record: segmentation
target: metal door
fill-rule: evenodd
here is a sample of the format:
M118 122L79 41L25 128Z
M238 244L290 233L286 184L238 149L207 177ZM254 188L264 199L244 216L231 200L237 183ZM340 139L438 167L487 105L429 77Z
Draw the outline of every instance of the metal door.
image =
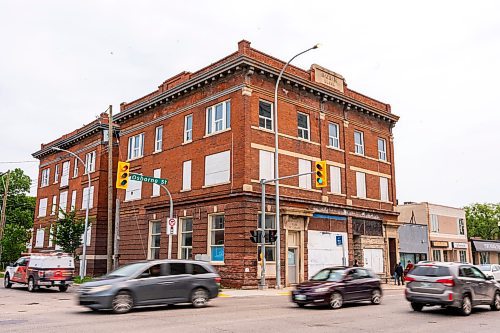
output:
M295 248L288 248L288 283L291 284L296 284L298 283L299 263L298 252L298 248L293 247Z

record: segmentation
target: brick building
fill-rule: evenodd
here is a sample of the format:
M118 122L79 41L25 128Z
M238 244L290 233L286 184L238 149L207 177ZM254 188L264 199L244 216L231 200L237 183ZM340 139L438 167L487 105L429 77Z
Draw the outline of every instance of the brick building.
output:
M36 208L34 221L32 251L50 250L56 248L50 230L55 225L61 210L68 212L72 210L76 211L78 216L84 218L87 202L88 171L91 177L91 197L89 205L89 230L87 242L87 275L99 275L106 272L107 216L107 181L108 169L107 165L108 153L108 118L107 114L102 114L99 118L88 124L47 144L42 144L41 149L31 155L40 160ZM65 149L77 154L85 162L85 167L68 153L52 150L53 147Z
M250 47L250 42L240 41L236 52L194 73L183 72L165 81L153 92L133 102L121 104L121 110L113 119L120 127L119 159L131 161L131 172L169 179L168 187L174 199L174 215L179 218L178 235L173 237L173 258L191 258L198 254L207 254L221 274L224 286L241 287L255 287L259 276L258 247L249 240L250 231L256 229L260 210L260 179L273 177L274 128L272 112L275 80L285 63ZM397 214L394 209L396 201L392 128L398 120L388 105L349 89L343 76L314 64L308 71L290 65L284 74L278 93L280 176L311 171L315 160L326 160L329 167L329 187L321 190L314 188L312 175L280 181L281 203L282 284L289 285L306 279L317 270L328 265L341 264L344 257L350 265L356 259L383 275L388 275L397 257ZM167 257L166 218L168 214L168 198L162 189L156 185L131 181L126 191L118 190L117 197L121 200L120 223L120 264L136 260ZM273 285L275 276L275 247L266 247L268 285ZM274 195L268 195L266 227L275 229ZM344 246L336 246L336 236L342 236ZM274 193L274 185L267 185L267 193Z

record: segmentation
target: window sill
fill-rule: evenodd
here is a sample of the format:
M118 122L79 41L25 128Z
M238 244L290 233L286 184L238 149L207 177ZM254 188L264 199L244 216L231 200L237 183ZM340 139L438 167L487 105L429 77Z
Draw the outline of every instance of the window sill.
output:
M340 152L344 152L346 151L337 147L331 146L326 146L326 148L333 150L335 150Z
M180 145L185 145L189 144L193 142L193 140L188 140L190 141L185 141Z
M354 155L356 156L365 158L370 160L375 161L386 164L391 165L391 163L387 161L378 159L377 158L369 157L368 156L356 153L351 152L348 154Z
M142 196L141 198L130 199L126 199L122 202L131 202L135 201L142 200Z
M138 160L144 157L144 154L143 156L137 157L131 159L127 159L126 162L130 162L133 161Z
M207 185L202 186L203 189L212 187L225 185L230 184L232 183L229 180L228 182L220 183L215 184Z
M370 201L382 203L390 204L394 203L391 201L385 201L377 199L375 199L364 197L365 198L355 196L351 196L351 198L356 199L358 199Z
M346 197L346 194L331 192L327 192L328 195L333 195L337 196Z
M226 132L230 131L232 129L230 128L226 128L226 129L215 132L208 134L204 135L203 138L211 137L212 136Z
M160 196L160 194L156 195L152 195L151 198L155 198ZM133 201L133 200L132 199L132 201Z
M191 187L190 189L184 189L180 190L181 194L183 192L187 192L191 191Z
M151 154L157 154L163 152L163 150L157 150L159 151L155 151Z
M226 264L223 262L216 262L210 261L210 264L214 266L223 266Z
M252 129L261 131L266 132L271 134L275 134L275 131L273 130L269 130L269 129L256 126L251 126Z

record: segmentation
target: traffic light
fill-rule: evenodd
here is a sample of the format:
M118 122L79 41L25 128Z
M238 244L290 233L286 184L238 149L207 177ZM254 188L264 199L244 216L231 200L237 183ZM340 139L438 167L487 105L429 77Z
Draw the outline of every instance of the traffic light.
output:
M126 162L123 162L119 161L118 164L117 173L116 188L119 189L127 189L129 181L130 173L130 163Z
M266 231L266 243L272 243L276 242L277 238L277 230L271 229Z
M315 164L315 182L316 188L322 188L327 187L327 178L326 161L316 161Z
M250 240L254 243L261 243L262 233L262 231L260 230L252 230L250 231L251 235Z

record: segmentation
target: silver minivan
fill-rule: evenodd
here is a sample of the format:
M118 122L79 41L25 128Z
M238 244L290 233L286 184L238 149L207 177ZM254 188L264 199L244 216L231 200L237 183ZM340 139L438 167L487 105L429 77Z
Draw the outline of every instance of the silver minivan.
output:
M414 311L421 311L424 306L430 306L439 305L459 309L460 313L467 316L471 313L474 306L481 305L490 305L492 310L500 311L500 285L490 277L488 277L476 267L470 264L437 262L427 262L418 264L407 274L405 281L407 282L405 292L406 299L410 302Z

